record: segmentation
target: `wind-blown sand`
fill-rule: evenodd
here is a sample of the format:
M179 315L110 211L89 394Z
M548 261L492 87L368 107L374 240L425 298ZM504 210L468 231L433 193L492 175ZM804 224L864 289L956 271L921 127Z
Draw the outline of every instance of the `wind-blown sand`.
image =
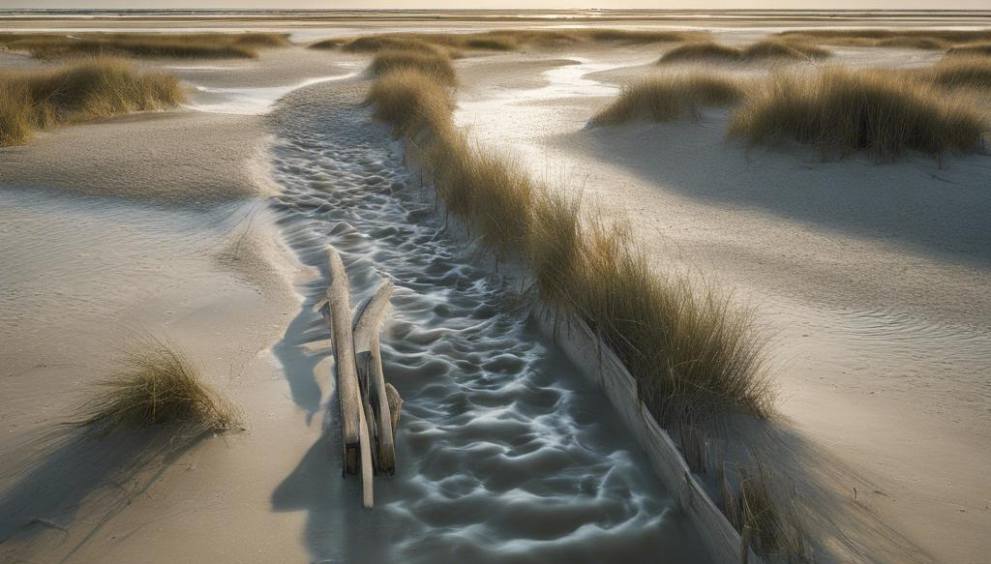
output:
M484 271L459 262L458 247L441 236L430 206L391 197L404 178L399 148L356 107L368 82L359 72L367 58L295 48L265 52L260 60L141 62L172 71L190 85L190 108L78 125L43 133L28 145L0 151L0 560L87 562L263 562L427 560L601 561L613 554L633 562L666 553L679 563L705 559L603 401L549 345L499 307L507 297L483 284ZM991 550L987 468L991 467L991 301L989 297L991 169L987 156L949 157L942 165L921 156L883 167L860 157L821 163L803 148L747 149L724 139L726 111L705 111L700 121L587 129L585 123L625 81L647 73L664 48L642 47L484 56L458 61L460 120L483 145L514 153L538 175L601 202L609 218L628 218L661 267L707 272L754 307L774 346L783 427L810 456L793 464L820 465L833 495L866 516L860 538L874 561L986 562ZM325 436L324 406L332 389L323 323L311 308L325 283L319 251L328 241L339 247L353 266L357 293L370 291L385 269L404 275L386 353L408 406L399 456L409 473L383 485L383 508L352 523L358 505L356 480L342 481ZM179 344L212 384L244 409L247 430L194 443L139 449L117 438L93 449L41 441L113 366L114 353L150 334ZM933 52L840 48L826 64L922 66L938 58ZM352 34L399 24L365 21L332 27L314 22L295 28L299 39ZM764 35L748 21L732 17L718 39L741 44ZM0 65L36 65L38 61L0 52ZM15 27L90 26L95 23L23 22ZM476 22L431 22L438 29L477 29ZM134 474L123 472L144 456L153 460ZM245 24L221 21L188 25L234 28ZM444 285L465 278L472 288Z

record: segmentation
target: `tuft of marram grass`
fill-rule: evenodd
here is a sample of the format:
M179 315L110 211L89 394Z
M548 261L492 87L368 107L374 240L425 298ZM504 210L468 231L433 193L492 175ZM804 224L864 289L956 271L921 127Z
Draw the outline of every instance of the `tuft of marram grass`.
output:
M202 382L196 370L180 350L156 342L124 356L122 371L99 384L92 398L81 407L78 419L70 422L72 426L103 435L125 429L137 429L171 425L202 431L224 431L238 426L240 421L239 411Z
M446 54L415 51L407 51L385 50L377 53L371 64L372 71L377 75L381 75L399 70L416 70L430 75L445 84L452 85L456 84L456 77L453 65L449 57Z
M614 350L636 379L640 396L661 423L736 411L762 417L770 414L772 389L763 369L763 341L754 333L749 313L735 309L712 288L700 288L682 280L672 280L659 275L632 242L627 231L594 220L582 213L577 201L561 197L533 181L518 164L473 146L453 125L451 91L430 74L408 69L383 75L371 88L367 101L375 106L374 117L392 124L397 135L405 138L410 149L416 151L450 212L462 218L484 246L499 257L517 257L525 261L534 273L535 289L545 303L580 316Z
M62 124L138 111L172 108L186 99L178 79L166 73L138 73L126 62L113 59L94 59L74 63L53 69L0 72L0 146L26 142L34 130L47 128Z
M68 35L60 34L0 34L0 47L16 51L26 51L37 58L56 58L74 56L127 56L147 58L257 58L259 49L280 47L289 45L289 35L277 33L195 33L191 34L145 33L88 33Z
M432 75L413 69L402 69L388 73L374 82L367 95L365 103L374 106L373 118L392 124L397 136L408 136L417 134L426 124L430 124L435 131L445 127L452 127L449 116L454 107L454 102L448 87L440 82Z
M624 87L618 98L592 118L593 125L614 125L637 119L646 119L659 122L678 119L686 115L698 116L699 108L709 106L727 106L739 102L745 94L745 89L738 81L712 74L693 73L659 77L643 80Z
M814 145L825 150L842 152L863 151L885 160L895 159L910 149L937 156L949 151L971 152L979 149L982 131L987 126L972 105L903 74L877 70L853 72L834 68L814 73L777 74L750 95L736 112L729 126L729 135L743 138L754 144L786 139Z
M720 63L752 62L790 60L799 61L825 58L832 55L830 51L810 44L777 40L763 40L744 47L734 47L710 41L688 43L675 48L665 54L658 60L658 64L711 62Z

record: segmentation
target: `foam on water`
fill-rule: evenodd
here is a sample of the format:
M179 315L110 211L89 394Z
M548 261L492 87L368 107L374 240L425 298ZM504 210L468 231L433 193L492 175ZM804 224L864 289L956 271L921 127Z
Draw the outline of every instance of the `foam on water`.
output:
M315 560L340 562L603 562L618 558L626 562L705 562L704 552L599 390L585 382L575 367L528 323L513 292L467 256L465 248L449 236L414 174L403 167L401 147L358 105L361 90L337 84L307 90L286 99L273 116L280 139L273 149L273 174L285 191L275 201L286 237L303 262L320 269L322 276L300 287L308 301L275 351L285 368L295 402L302 408L328 422L325 434L271 496L276 511L308 511L303 539ZM386 378L396 386L406 402L398 436L398 473L376 479L376 508L371 511L360 510L357 478L340 479L340 448L332 379L314 369L330 348L313 349L314 342L326 342L328 332L312 306L323 294L327 284L324 249L330 243L340 252L349 272L355 302L371 293L385 277L397 284L383 343Z

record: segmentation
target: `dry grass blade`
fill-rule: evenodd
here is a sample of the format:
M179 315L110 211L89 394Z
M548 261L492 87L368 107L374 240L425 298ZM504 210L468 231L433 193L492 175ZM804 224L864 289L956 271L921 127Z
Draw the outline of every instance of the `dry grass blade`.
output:
M735 104L743 98L746 89L737 81L716 75L700 74L691 74L659 77L641 81L625 87L618 98L592 118L593 125L614 125L637 119L647 119L653 121L666 121L678 119L686 115L697 116L700 108L707 106L723 106Z
M785 74L776 75L746 100L736 113L730 125L730 135L744 138L753 143L771 142L777 139L789 139L840 152L864 151L886 160L897 158L909 149L937 156L948 151L972 152L979 148L981 136L986 124L973 106L902 74L875 70L854 72L837 69L828 69L819 73Z
M222 431L237 427L240 419L239 411L202 382L196 370L180 350L157 341L124 356L122 371L99 384L93 398L81 408L79 418L69 425L101 434L107 434L122 429L145 428L164 425L174 425L206 431Z
M137 111L171 108L186 99L178 79L163 73L137 73L125 62L112 59L94 59L71 64L51 70L14 71L0 72L0 146L25 142L35 129L42 129L65 123L110 116Z

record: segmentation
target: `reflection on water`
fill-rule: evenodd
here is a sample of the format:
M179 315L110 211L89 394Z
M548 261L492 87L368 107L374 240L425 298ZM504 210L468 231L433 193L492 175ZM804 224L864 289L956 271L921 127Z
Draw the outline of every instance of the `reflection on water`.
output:
M381 127L370 125L356 91L344 101L330 91L321 101L291 96L275 115L281 141L274 149L274 174L285 190L273 205L281 211L283 231L303 262L321 268L323 276L301 288L309 302L276 349L294 389L293 398L306 410L320 404L319 387L314 385L313 360L307 344L327 336L311 306L326 289L324 245L331 243L345 259L356 300L371 293L382 278L391 277L396 285L391 316L383 342L386 374L406 400L398 441L399 469L395 477L376 480L376 509L360 511L356 479L341 480L337 430L331 414L328 432L272 496L277 511L308 511L304 541L315 559L351 562L602 562L618 558L628 562L703 562L703 551L601 394L586 383L556 347L541 338L516 306L512 293L466 259L435 219L433 204L422 201L418 180L402 167L401 150ZM337 413L332 402L325 413Z

